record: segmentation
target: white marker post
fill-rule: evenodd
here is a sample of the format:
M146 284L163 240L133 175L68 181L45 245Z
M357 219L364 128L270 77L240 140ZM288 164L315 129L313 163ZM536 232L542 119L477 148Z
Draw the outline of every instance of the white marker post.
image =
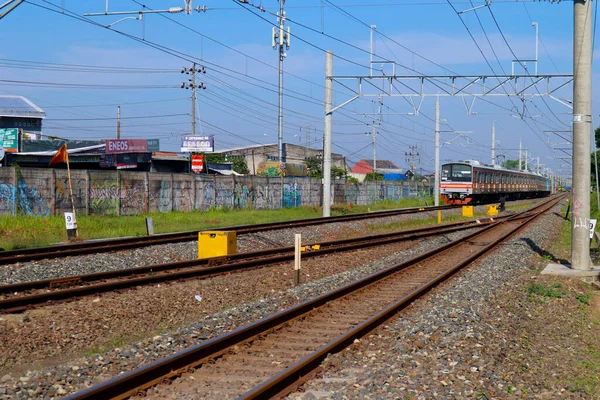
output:
M300 280L301 260L301 234L295 234L295 254L294 277L294 285L296 286L300 284Z
M154 234L153 226L153 222L151 217L147 217L146 220L147 236L153 236Z
M75 213L67 212L64 213L67 232L67 235L69 240L73 240L77 239L77 226L76 222Z

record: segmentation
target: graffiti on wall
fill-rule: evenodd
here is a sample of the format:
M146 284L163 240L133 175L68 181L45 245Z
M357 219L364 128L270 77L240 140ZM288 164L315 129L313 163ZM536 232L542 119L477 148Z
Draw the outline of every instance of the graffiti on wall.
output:
M210 182L201 182L200 187L200 196L201 201L200 208L203 210L207 210L211 208L215 207L216 189L214 184L211 180Z
M225 207L233 207L233 195L234 189L232 181L227 183L218 183L217 187L216 198L216 206L220 208Z
M68 177L57 178L55 183L54 194L55 207L57 210L64 209L71 209L72 205L71 201L70 190L68 184ZM84 208L87 200L86 195L86 179L76 179L72 181L74 202L76 207L80 208Z
M179 187L174 187L174 198L173 200L174 210L179 211L193 211L194 207L193 201L194 197L193 182L189 181L179 181Z
M237 182L234 187L233 192L233 200L234 208L242 209L246 208L263 209L267 209L272 208L273 197L270 194L269 186L261 184L250 185L245 183Z
M251 186L250 189L247 184L244 184L237 182L234 187L234 208L241 209L248 208L252 208L254 194Z
M22 178L18 180L17 186L5 183L0 183L0 214L7 214L14 215L16 214L32 216L46 216L50 215L50 208L46 200L38 188L33 186L29 186L25 180Z
M118 206L119 190L117 181L108 180L99 182L92 180L90 184L90 213L95 214L104 214L117 213L119 205Z
M170 212L172 208L172 204L171 195L172 194L171 181L169 180L163 179L160 184L159 201L158 207L159 211L165 213Z
M18 180L17 189L17 209L19 213L23 215L42 216L46 216L50 215L50 210L47 202L41 194L40 190L27 184L25 180L22 178ZM42 188L42 185L38 186Z
M127 210L125 214L137 213L142 212L147 209L147 195L145 182L135 181L126 181L124 180L120 189L121 207L122 210Z
M302 205L301 198L301 185L295 182L293 183L283 183L283 194L282 205L285 209L285 207L298 207Z
M90 175L78 174L81 178L73 183L76 206L81 210L89 207L90 214L138 214L149 210L161 212L207 210L211 208L268 209L283 207L297 207L321 202L321 183L313 180L282 178L270 179L235 177L195 177L180 175L156 174L158 175L121 172L120 179L105 174L96 179ZM68 180L62 176L56 178L52 188L52 171L44 172L26 173L30 178L20 176L14 185L14 170L7 169L6 174L11 180L0 180L0 214L50 215L53 208L58 213L71 208ZM382 200L397 200L416 191L414 187L394 182L367 182L360 185L338 183L332 184L334 196L331 201L358 204L368 204Z
M8 214L13 215L16 213L16 188L13 184L0 183L0 215L4 214Z
M269 187L268 185L257 185L253 188L254 190L254 207L257 209L267 209L272 208L272 196L270 196Z
M359 201L359 186L354 184L347 184L346 187L346 194L345 198L346 204L360 204Z
M394 185L392 186L387 186L386 200L398 201L401 197L401 186L398 186Z

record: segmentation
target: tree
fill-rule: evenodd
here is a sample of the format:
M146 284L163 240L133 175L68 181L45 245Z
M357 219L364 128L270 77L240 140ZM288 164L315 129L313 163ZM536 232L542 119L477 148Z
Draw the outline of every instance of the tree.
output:
M517 160L512 160L508 159L510 160L506 160L502 163L502 167L504 168L511 169L518 169L519 165L519 161Z
M322 169L322 158L319 156L314 156L312 157L308 157L302 162L307 166L308 172L308 177L315 178L323 178ZM331 165L331 179L341 179L346 178L347 174L345 170L341 168Z
M236 172L242 174L249 174L249 169L246 162L245 158L241 156L235 157L231 157L231 160L228 161L224 154L211 153L207 153L209 154L204 154L205 162L208 163L219 163L232 162L232 169Z
M370 172L366 174L364 181L374 181L383 180L383 175L380 174L375 172Z
M304 161L303 163L307 166L308 172L308 177L315 178L322 178L322 161L321 157L317 156L312 156L314 157L307 157Z
M597 150L599 147L600 149L600 127L597 127L594 132L595 132L595 142Z
M347 177L347 172L343 169L335 166L331 166L331 178L336 179L343 179Z
M232 166L234 171L238 173L246 175L250 173L247 163L244 157L234 157L236 158L232 158Z
M360 183L358 179L354 177L350 176L347 176L346 180L348 181L346 182L354 185L359 185Z

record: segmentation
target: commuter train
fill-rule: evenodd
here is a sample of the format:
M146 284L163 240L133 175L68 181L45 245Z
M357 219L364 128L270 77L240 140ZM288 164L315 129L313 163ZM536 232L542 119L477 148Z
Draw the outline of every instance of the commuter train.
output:
M551 190L550 180L540 175L525 171L509 170L496 165L483 164L477 161L466 160L452 163L443 164L441 168L440 191L443 202L450 204L457 204L461 205L513 200L542 197L549 195Z

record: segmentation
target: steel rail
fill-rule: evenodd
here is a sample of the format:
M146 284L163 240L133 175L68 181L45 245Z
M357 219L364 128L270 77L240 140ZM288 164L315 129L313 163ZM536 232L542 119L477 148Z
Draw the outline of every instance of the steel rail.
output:
M404 309L408 305L416 299L429 291L464 267L472 263L524 228L530 222L536 219L546 211L553 207L556 203L540 212L529 217L521 224L463 260L455 264L444 272L398 300L394 303L365 321L321 347L314 352L295 363L263 383L239 397L238 400L248 400L281 397L290 393L300 384L306 381L311 374L316 370L329 354L336 353L346 348L353 343L355 339L363 337ZM495 225L488 228L492 230ZM477 232L478 236L483 232Z
M243 271L252 268L259 268L294 259L294 247L285 247L219 257L186 261L90 274L0 286L0 293L12 293L29 290L49 288L64 284L78 284L121 277L141 276L113 282L108 282L4 299L0 300L0 311L10 313L21 312L38 305L51 301L63 300L131 287L191 278L204 279L227 273ZM354 250L444 234L462 230L484 227L494 222L485 220L478 222L464 222L384 234L325 242L320 243L320 249L303 253L303 258L312 258L335 252ZM166 272L170 270L180 270L173 272L148 276L149 273ZM496 221L504 220L513 216L505 216ZM311 248L315 244L306 246ZM235 260L241 261L228 263Z
M495 222L459 240L448 243L428 252L370 275L362 279L256 321L147 365L113 378L108 381L68 396L67 400L100 399L123 399L136 394L158 383L171 379L227 352L229 348L250 341L259 336L301 317L334 300L338 299L451 248L466 240L472 239L505 222ZM463 266L472 262L486 253L509 236L522 229L528 223L558 203L560 197L544 204L553 203L535 215L528 218L525 223L505 234L500 239L471 255L464 261L453 266L442 274L393 304L345 334L323 346L316 352L309 355L240 397L244 399L262 399L285 395L317 367L328 353L339 351L359 337L373 330L379 322L387 320L409 302L449 276Z
M58 258L95 253L108 252L145 247L155 245L198 240L198 232L216 230L234 230L241 234L260 232L267 230L278 230L290 228L339 222L345 222L363 219L381 218L391 216L456 208L459 206L438 206L407 208L403 209L377 211L368 213L355 214L332 217L324 217L249 225L243 225L224 227L218 227L203 230L161 234L152 236L94 240L81 243L67 244L4 251L0 251L0 265L44 259Z

